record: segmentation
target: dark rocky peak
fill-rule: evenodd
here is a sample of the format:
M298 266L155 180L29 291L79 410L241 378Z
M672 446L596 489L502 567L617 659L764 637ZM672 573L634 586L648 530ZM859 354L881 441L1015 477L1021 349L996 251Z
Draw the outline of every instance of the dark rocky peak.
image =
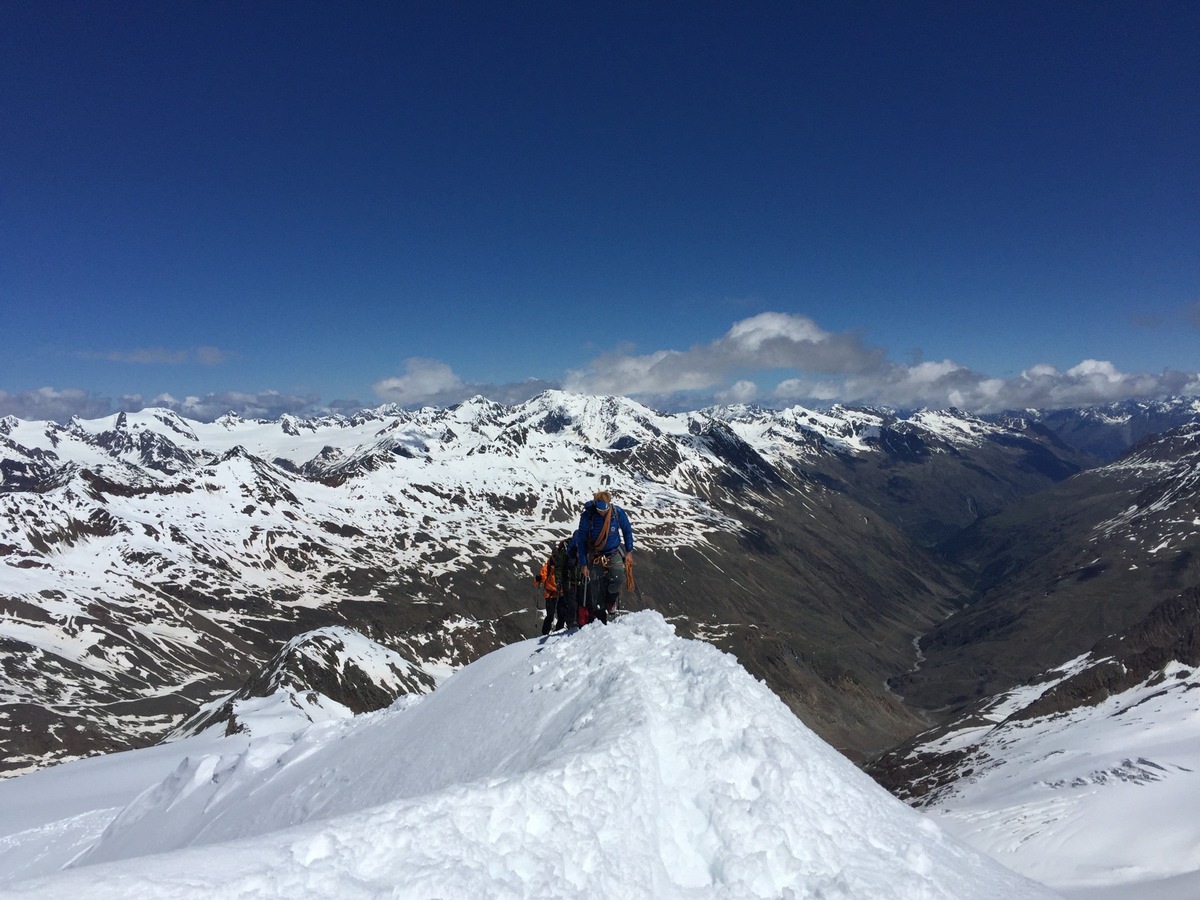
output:
M1164 432L1147 436L1138 442L1116 461L1118 465L1161 463L1171 463L1183 461L1191 461L1200 456L1200 421L1188 423Z
M245 447L239 444L231 448L220 456L217 463L224 463L239 460L248 460L258 462L259 458L250 453Z
M542 418L538 424L541 431L548 434L556 434L561 432L571 425L572 421L571 417L563 410L553 410L547 412Z
M706 419L696 418L689 424L689 432L697 439L697 445L705 450L744 481L759 486L782 486L786 483L774 466L735 432L728 423L710 418ZM722 481L728 485L730 472L722 473Z
M22 454L9 453L10 447L4 447L4 456L0 460L0 493L20 492L43 493L57 488L70 481L77 470L73 464L59 465L55 454L51 451L32 450Z
M1029 680L1012 691L983 698L950 721L914 737L868 763L867 772L896 795L918 805L928 804L981 766L1003 765L1003 759L992 759L993 747L1004 747L1006 735L1035 719L1056 718L1078 709L1095 706L1144 684L1166 690L1198 688L1195 669L1200 665L1200 587L1187 590L1154 606L1143 619L1121 633L1101 639L1085 654Z
M249 680L245 688L249 696L266 696L282 688L317 691L357 713L384 708L404 693L425 693L436 687L433 678L413 662L348 628L337 626L330 626L301 634L289 641L256 676Z
M402 446L386 442L380 445L348 455L338 449L327 446L314 458L295 471L307 478L333 486L341 485L350 479L366 473L376 471L392 463L396 455L412 458L413 454Z
M111 455L117 457L131 452L135 449L137 441L136 436L124 427L99 432L92 436L90 442L94 445L103 449Z
M67 427L54 422L47 422L45 428L45 434L52 447L57 448L65 436L70 434Z
M1089 454L1073 446L1062 439L1057 432L1035 417L1026 415L1002 414L993 420L997 425L1014 434L1022 435L1052 448L1061 454L1087 460L1091 459Z
M952 444L922 428L912 426L907 423L900 423L899 427L882 427L877 435L864 438L866 444L877 449L892 459L912 463L919 463L930 457L935 449L956 452Z
M299 436L302 427L306 430L313 431L316 429L309 423L298 419L294 416L285 414L278 420L281 429L284 433L290 436Z
M498 425L506 411L506 407L481 395L477 395L452 407L446 411L453 420L467 424L475 430L480 430L484 425Z
M162 483L150 477L140 468L117 460L117 462L93 467L70 468L70 473L86 485L86 493L102 504L107 496L135 497L139 496L190 493L192 488L182 483Z
M155 409L152 414L155 419L175 433L193 442L198 442L197 436L186 420L173 411L165 409Z
M728 422L754 422L777 417L777 412L755 404L727 404L708 407L698 412Z
M195 467L198 461L190 452L181 448L165 436L149 430L143 430L138 434L137 441L138 460L145 466L169 474L176 474L181 471Z
M236 445L221 456L205 473L211 477L216 475L215 467L220 466L229 467L244 466L248 465L255 484L261 487L265 483L283 487L285 472L271 463L251 453L241 445Z
M92 443L93 438L92 434L85 425L83 420L76 416L71 416L67 424L63 429L66 433L85 443Z

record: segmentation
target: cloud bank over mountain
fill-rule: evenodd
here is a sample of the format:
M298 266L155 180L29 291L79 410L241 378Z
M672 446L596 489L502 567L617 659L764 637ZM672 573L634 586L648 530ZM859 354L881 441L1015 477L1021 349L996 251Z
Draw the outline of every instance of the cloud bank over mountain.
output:
M626 345L599 354L579 369L569 370L556 380L537 377L506 383L475 382L458 374L448 362L428 356L404 359L401 373L380 378L370 386L376 400L407 406L447 406L480 394L502 403L520 403L549 388L589 394L628 396L669 411L718 403L758 403L766 406L860 404L910 408L951 406L982 414L1022 408L1052 409L1200 394L1200 373L1165 369L1160 372L1124 372L1110 361L1087 358L1064 371L1047 363L1034 364L1012 377L995 377L950 359L898 363L890 359L887 348L870 345L859 332L829 332L808 316L778 312L764 312L735 322L722 337L684 349L657 349L643 354ZM149 399L135 393L116 400L81 389L45 387L15 394L0 390L0 413L27 418L66 420L69 416L94 417L119 409L130 411L158 405L204 421L232 411L249 418L345 410L367 405L351 400L322 401L318 395L286 393L275 390L216 392L178 399L167 392ZM106 355L108 361L171 364L177 355L162 350ZM211 363L219 349L201 348L183 352Z
M905 364L890 362L884 348L868 346L858 334L826 332L808 317L777 313L764 313L735 323L722 338L684 351L667 350L641 355L618 351L598 357L584 369L567 373L566 388L573 391L630 395L651 401L683 392L709 392L720 402L757 402L774 405L808 402L877 404L901 407L957 407L983 413L1028 407L1054 408L1099 404L1128 399L1154 399L1200 391L1200 374L1170 371L1159 374L1121 372L1111 362L1088 359L1063 372L1048 364L1036 365L1009 379L992 377L949 359ZM777 373L790 370L797 373L780 379ZM731 381L738 373L757 373Z

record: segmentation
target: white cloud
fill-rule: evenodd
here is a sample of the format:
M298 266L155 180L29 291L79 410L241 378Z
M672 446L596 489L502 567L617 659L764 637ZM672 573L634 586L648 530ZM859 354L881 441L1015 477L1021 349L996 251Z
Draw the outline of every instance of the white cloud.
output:
M771 394L777 401L799 403L804 401L858 403L906 408L954 406L981 414L1032 407L1046 409L1098 405L1129 399L1152 399L1200 392L1200 374L1167 371L1159 375L1141 372L1124 374L1109 361L1086 360L1064 373L1047 364L1035 365L1010 380L990 377L949 361L908 366L893 365L880 375L862 375L833 380L795 378L782 381Z
M1048 409L1096 405L1128 399L1155 399L1175 395L1200 395L1200 373L1165 370L1160 374L1121 371L1112 361L1088 358L1063 371L1047 363L1034 364L1009 379L989 376L950 359L899 364L889 361L883 348L868 346L859 334L827 332L806 316L768 312L734 322L724 335L686 350L662 349L642 354L621 346L590 361L583 369L568 372L562 384L536 379L500 384L469 382L441 360L414 357L404 361L402 374L378 380L372 387L379 400L407 406L426 405L449 406L478 394L506 404L517 404L547 389L561 387L582 393L634 396L661 409L696 409L713 403L844 404L884 405L902 408L955 406L978 414L1031 407ZM318 406L318 397L266 392L227 392L177 398L163 393L147 403L137 394L121 397L117 408L132 411L148 405L166 407L196 419L211 419L231 411L247 417L273 418L284 413L302 414L355 409L354 400ZM0 391L0 414L64 421L74 414L88 419L112 412L112 400L84 390L45 388L16 394ZM125 353L122 362L173 362L183 352L191 359L214 366L228 357L217 347L199 347L189 351L143 350Z
M285 394L275 390L258 391L225 391L199 396L186 396L181 400L169 394L161 394L146 403L141 395L134 394L121 397L120 408L132 413L147 407L160 407L200 421L211 421L227 413L235 413L246 419L277 419L285 413L302 415L326 412L325 408L319 405L317 395L305 395Z
M15 393L0 390L0 415L10 415L29 420L49 420L65 422L73 416L84 418L97 418L108 414L111 410L111 399L85 390L72 388L58 389L51 387L43 387L38 389Z
M832 335L818 327L814 321L806 317L779 313L767 312L735 323L725 337L731 342L750 352L756 352L766 343L780 339L799 344L807 343L813 344L828 340Z
M409 358L404 362L405 374L382 379L373 385L373 391L380 400L405 406L426 405L451 405L481 394L500 403L519 403L545 390L556 387L556 383L534 379L497 385L466 381L459 377L449 365L438 360L423 358Z
M1004 379L981 373L953 360L925 361L907 365L889 362L883 349L866 345L858 334L827 332L806 316L767 312L734 323L722 338L684 350L659 350L641 355L621 348L593 359L584 369L566 373L566 389L585 393L634 395L661 406L702 405L707 401L742 402L761 393L746 373L792 371L764 394L777 403L856 403L906 408L955 406L975 412L993 412L1028 407L1057 408L1196 393L1200 388L1200 374L1167 371L1160 374L1122 372L1111 361L1088 359L1063 372L1048 364L1036 364L1015 377Z
M319 398L314 395L291 395L272 390L254 392L229 392L211 393L201 396L188 396L179 401L168 394L160 394L148 405L171 409L189 418L208 421L230 412L246 418L275 419L286 413L297 415L320 411L317 405Z
M214 346L205 345L194 348L170 350L160 346L122 351L109 351L103 352L83 351L76 354L79 358L114 362L153 365L179 365L191 363L198 363L202 365L217 365L226 362L230 354Z
M148 402L139 394L124 394L115 408L131 412L150 407L160 407L173 410L189 418L208 421L232 411L247 418L274 419L285 413L302 414L322 411L315 395L300 396L284 394L274 390L255 392L225 392L186 397L181 401L169 394L160 394ZM15 394L0 390L0 415L10 414L26 420L48 420L66 422L73 416L88 419L104 417L115 411L111 398L97 395L81 389L59 389L46 387Z
M594 359L585 369L568 372L565 379L566 389L591 394L662 394L718 389L733 372L770 369L797 369L817 373L844 373L881 370L886 364L883 349L865 346L858 335L826 332L807 317L769 311L735 323L724 336L708 344L694 346L687 351L661 350L639 356L620 349Z
M736 382L728 389L716 393L715 398L720 404L747 404L754 401L758 393L758 388L755 382L743 379Z
M204 365L216 365L224 363L230 357L227 353L214 346L201 346L194 349L194 354L196 361Z
M437 360L421 358L411 358L405 361L405 374L383 379L373 385L373 391L380 399L402 405L424 402L431 398L459 392L465 384L448 365Z

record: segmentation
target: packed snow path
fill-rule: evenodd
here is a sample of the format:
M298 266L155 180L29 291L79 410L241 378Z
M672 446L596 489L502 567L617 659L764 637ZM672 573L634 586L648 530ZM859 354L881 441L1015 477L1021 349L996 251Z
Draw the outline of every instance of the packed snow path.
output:
M1054 895L950 838L931 821L892 798L800 723L778 698L727 655L702 642L680 639L658 613L642 612L569 634L507 646L456 673L431 695L403 699L383 713L322 723L301 732L229 742L234 752L185 758L173 773L129 803L67 871L7 885L3 896L118 898L471 898L486 897L709 898L1034 898Z

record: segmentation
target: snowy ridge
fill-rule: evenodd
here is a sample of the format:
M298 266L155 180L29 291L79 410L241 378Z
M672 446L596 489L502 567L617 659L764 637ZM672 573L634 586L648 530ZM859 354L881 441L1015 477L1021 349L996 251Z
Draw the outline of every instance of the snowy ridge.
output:
M512 644L461 670L431 695L405 699L388 711L234 745L229 752L184 759L173 773L128 803L68 871L7 885L7 896L159 898L242 896L426 898L430 897L837 898L1040 898L1052 894L954 842L930 822L893 799L800 724L774 695L726 655L701 642L680 640L657 614L645 612L549 641ZM21 809L23 781L47 784L87 760L0 785L0 800ZM26 852L56 858L52 822L22 833ZM78 845L83 829L76 825L69 838Z
M170 741L216 728L227 734L238 733L259 734L301 729L309 724L384 708L402 695L427 693L437 685L436 676L424 667L348 628L339 626L329 626L293 637L260 672L241 689L204 705L165 738Z

